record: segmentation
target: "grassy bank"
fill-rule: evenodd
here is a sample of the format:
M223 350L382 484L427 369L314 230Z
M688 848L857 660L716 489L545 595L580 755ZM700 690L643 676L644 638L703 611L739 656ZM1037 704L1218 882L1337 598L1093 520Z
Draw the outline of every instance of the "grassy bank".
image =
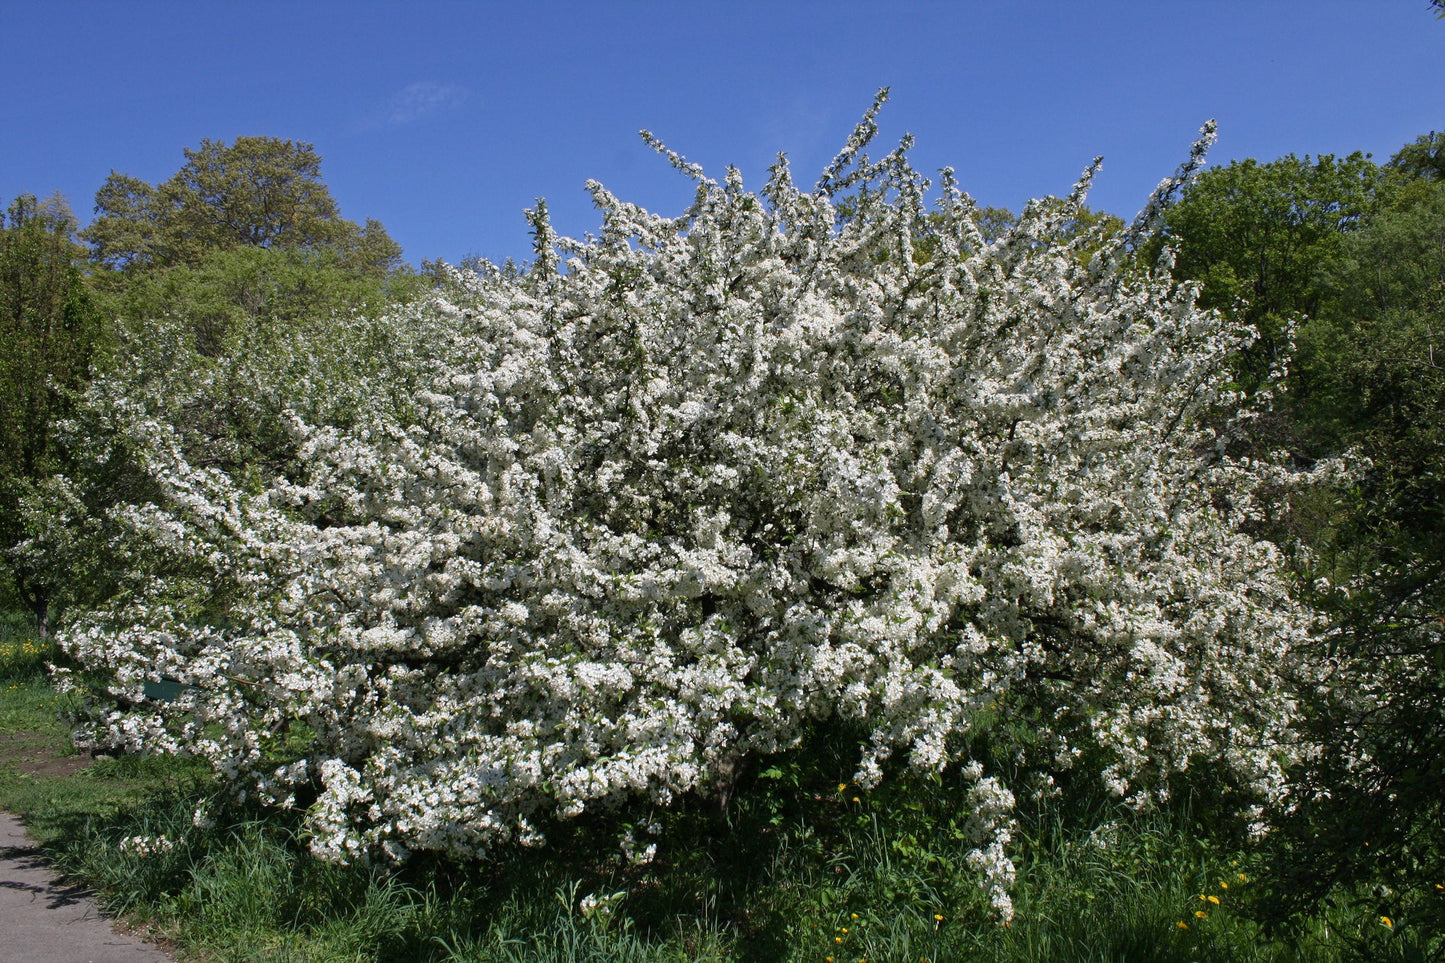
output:
M14 621L0 628L0 808L20 814L59 867L97 887L110 907L170 942L184 958L237 961L811 961L1170 961L1320 961L1424 959L1421 935L1382 917L1364 897L1337 900L1291 929L1267 934L1253 919L1258 898L1269 883L1268 856L1232 841L1223 827L1185 806L1145 817L1097 804L1026 812L1017 843L1016 919L1006 927L993 921L966 861L965 819L945 782L914 784L868 795L846 783L846 760L823 752L758 773L726 817L701 812L666 815L668 842L649 866L631 866L603 839L614 826L572 825L546 849L511 852L484 866L419 859L393 873L323 864L307 854L299 818L224 803L208 775L184 761L156 758L91 759L73 754L60 715L67 703L49 684L44 666L56 653Z

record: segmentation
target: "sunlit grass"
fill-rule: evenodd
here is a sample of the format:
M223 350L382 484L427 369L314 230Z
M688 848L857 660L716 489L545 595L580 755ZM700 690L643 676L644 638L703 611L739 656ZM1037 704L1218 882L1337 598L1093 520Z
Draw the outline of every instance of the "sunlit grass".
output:
M12 616L0 617L0 680L6 690L14 691L27 681L45 677L48 673L48 666L56 659L57 651L53 642L41 639L19 618Z

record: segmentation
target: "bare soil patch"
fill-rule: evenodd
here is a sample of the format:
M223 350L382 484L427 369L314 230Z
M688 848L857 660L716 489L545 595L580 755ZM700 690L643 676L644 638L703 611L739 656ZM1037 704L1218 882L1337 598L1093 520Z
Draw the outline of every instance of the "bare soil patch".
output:
M12 765L22 772L35 776L69 776L86 768L94 761L87 755L74 754L65 743L48 734L21 731L17 732L0 732L0 763Z

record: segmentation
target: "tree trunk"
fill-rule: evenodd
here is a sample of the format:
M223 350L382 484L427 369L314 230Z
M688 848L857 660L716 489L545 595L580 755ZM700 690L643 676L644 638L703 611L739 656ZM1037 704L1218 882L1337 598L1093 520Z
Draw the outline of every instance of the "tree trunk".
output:
M19 585L20 593L35 619L37 632L41 638L49 640L51 634L50 617L49 593L41 589L33 589L24 585Z

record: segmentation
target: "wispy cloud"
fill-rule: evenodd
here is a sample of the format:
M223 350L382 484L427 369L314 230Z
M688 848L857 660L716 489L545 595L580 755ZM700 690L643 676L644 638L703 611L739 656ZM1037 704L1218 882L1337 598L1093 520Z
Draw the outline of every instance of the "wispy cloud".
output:
M452 84L441 84L430 82L416 82L408 85L389 97L381 106L370 126L401 126L454 108L460 105L466 97L466 88Z

